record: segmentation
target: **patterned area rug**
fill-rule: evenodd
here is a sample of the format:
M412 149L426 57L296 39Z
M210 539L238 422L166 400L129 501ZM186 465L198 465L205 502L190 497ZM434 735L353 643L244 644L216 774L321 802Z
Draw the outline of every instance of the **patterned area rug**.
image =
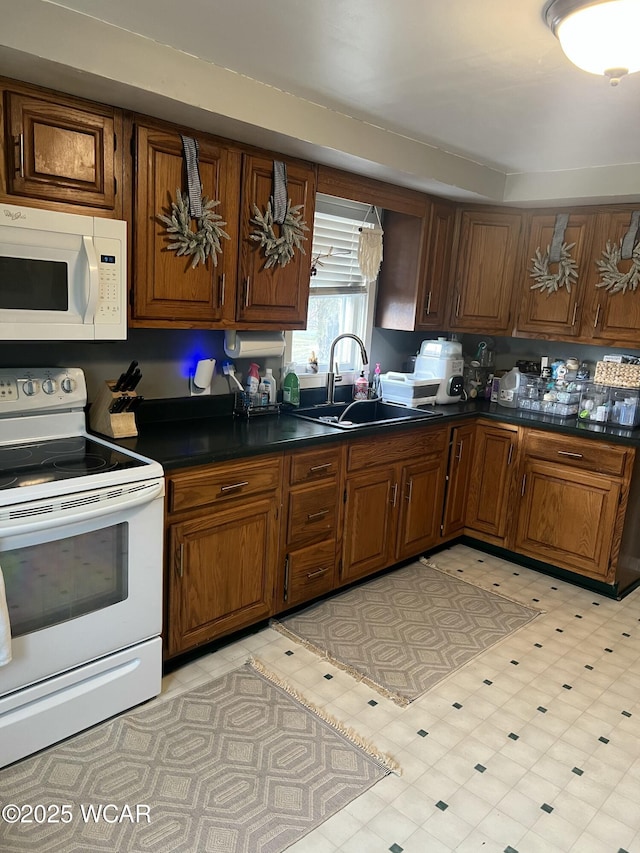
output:
M185 694L112 720L0 772L0 804L4 807L0 824L0 849L5 853L85 853L89 851L169 853L276 853L287 848L394 769L393 762L367 754L352 732L343 731L305 706L283 686L276 684L256 661Z
M407 705L459 667L535 618L538 611L448 575L425 561L420 561L343 592L272 624L277 629L321 655L401 705Z

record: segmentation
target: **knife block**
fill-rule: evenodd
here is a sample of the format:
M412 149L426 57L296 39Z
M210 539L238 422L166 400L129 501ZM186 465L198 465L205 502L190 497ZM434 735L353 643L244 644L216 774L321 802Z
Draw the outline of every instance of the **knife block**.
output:
M115 380L109 380L104 383L97 398L92 404L89 411L89 419L91 430L113 438L133 437L138 435L134 412L111 413L109 410L116 401L123 397L137 398L136 391L123 392L114 391Z

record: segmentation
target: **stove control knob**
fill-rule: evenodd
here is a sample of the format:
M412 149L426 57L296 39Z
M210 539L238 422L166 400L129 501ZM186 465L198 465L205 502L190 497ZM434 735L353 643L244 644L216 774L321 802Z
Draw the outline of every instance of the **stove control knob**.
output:
M39 389L37 380L28 379L23 382L23 391L26 396L32 396L36 394Z
M61 383L61 387L64 393L72 393L75 389L76 385L76 381L72 378L67 376L62 379Z
M44 393L50 395L56 392L57 388L57 384L55 380L48 378L43 381L42 386Z

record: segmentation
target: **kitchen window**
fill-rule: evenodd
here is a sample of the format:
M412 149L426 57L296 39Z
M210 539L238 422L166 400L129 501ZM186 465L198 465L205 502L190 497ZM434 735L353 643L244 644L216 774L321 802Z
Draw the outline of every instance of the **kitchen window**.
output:
M320 374L327 371L330 346L335 337L345 332L355 333L363 340L369 353L375 301L375 281L368 281L362 276L358 264L358 245L361 228L373 227L375 217L370 205L321 194L317 195L311 252L313 273L310 280L310 292L306 329L287 333L286 362L294 362L299 376L309 379L308 367L312 353L316 355ZM351 339L338 342L335 353L335 359L345 382L351 382L353 371L362 369L359 348Z

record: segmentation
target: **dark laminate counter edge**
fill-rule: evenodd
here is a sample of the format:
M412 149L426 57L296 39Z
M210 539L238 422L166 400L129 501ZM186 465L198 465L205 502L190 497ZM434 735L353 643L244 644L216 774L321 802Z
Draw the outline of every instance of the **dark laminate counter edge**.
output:
M561 419L504 407L483 400L434 407L443 416L427 421L411 421L389 425L366 427L348 431L299 419L284 413L276 416L268 415L249 420L236 418L230 413L170 420L147 420L141 423L138 437L112 440L123 447L160 462L167 471L233 460L252 456L360 439L383 433L391 436L407 429L433 429L451 422L477 418L535 428L635 447L640 446L640 430L632 431L598 424L588 425L573 419ZM173 413L179 412L179 406L175 406Z

